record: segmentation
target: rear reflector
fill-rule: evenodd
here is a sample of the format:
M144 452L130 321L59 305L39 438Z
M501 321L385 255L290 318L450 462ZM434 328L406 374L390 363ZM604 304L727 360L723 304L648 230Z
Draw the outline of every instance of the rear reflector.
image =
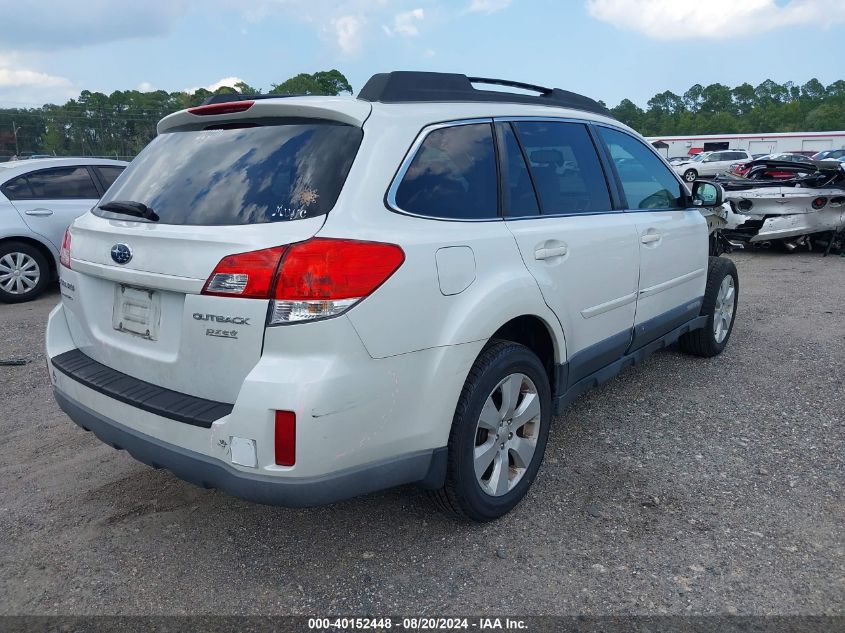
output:
M71 242L72 240L70 232L68 227L64 234L60 251L60 264L69 269L71 268Z
M194 107L187 110L190 114L201 116L227 114L244 112L253 106L255 102L250 99L245 101L237 101L211 104Z
M294 412L286 411L275 411L275 464L283 466L292 466L295 464L296 442L296 417Z

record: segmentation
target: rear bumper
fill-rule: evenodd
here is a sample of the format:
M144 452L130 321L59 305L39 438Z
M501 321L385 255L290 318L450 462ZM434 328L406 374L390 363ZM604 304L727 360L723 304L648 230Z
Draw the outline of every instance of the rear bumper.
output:
M787 214L767 217L755 236L750 239L751 243L777 239L782 239L821 232L841 230L845 225L845 210L839 209L825 209L809 213L801 213Z
M317 477L288 478L255 474L234 469L221 460L165 442L137 431L92 410L54 388L55 398L61 409L80 427L95 434L101 441L120 450L125 450L136 459L155 468L166 468L180 478L205 488L216 488L241 498L263 504L297 507L317 506L407 483L438 486L445 471L446 448L422 451Z

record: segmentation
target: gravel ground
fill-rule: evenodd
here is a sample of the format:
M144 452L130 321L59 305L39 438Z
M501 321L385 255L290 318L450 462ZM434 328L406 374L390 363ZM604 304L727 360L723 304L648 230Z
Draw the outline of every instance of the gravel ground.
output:
M51 396L42 350L44 322L58 292L26 305L0 305L0 358L26 357L26 366L0 367L0 424L4 437L0 463L0 534L0 614L436 614L845 614L845 387L845 259L808 254L734 254L742 279L738 320L728 350L718 359L701 360L668 349L576 402L553 426L544 465L529 497L509 516L485 526L461 524L434 512L423 493L408 487L321 508L300 510L257 506L192 486L138 463L76 427L58 409Z

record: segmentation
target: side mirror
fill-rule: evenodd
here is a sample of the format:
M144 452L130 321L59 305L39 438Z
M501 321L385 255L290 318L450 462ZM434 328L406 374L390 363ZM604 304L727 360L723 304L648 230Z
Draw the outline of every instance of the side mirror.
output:
M709 181L695 180L692 186L692 193L693 205L697 207L719 207L723 204L725 195L724 190L721 185Z

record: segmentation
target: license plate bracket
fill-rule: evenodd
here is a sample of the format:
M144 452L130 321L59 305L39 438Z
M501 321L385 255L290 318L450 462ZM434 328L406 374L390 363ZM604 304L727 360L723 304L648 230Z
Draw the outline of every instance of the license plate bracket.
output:
M112 320L114 329L126 333L153 341L158 340L161 308L161 298L159 292L152 290L123 285L116 285Z

